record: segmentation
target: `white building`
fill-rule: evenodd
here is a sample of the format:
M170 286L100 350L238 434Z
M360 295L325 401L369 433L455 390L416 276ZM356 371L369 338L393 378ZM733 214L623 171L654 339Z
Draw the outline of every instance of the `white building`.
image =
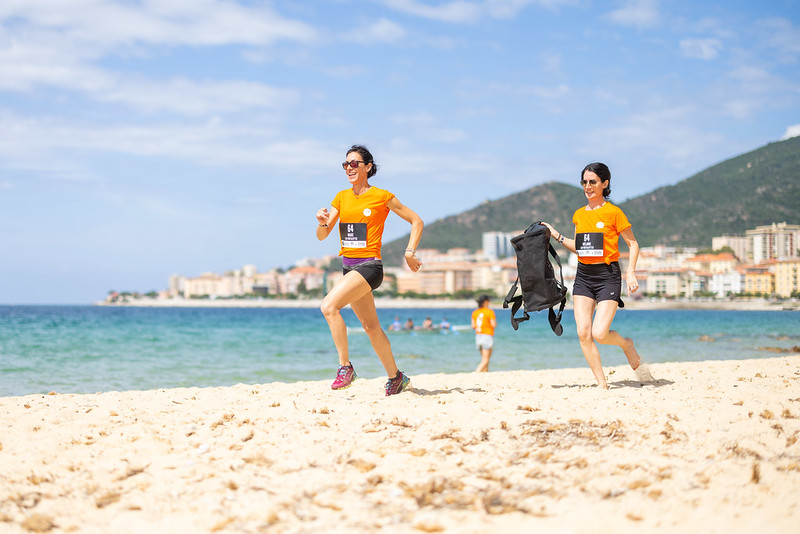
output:
M515 254L510 241L512 237L517 234L499 232L486 232L482 234L482 248L485 259L491 261L512 256Z
M748 252L752 255L747 259L757 264L769 260L786 260L798 258L798 248L800 248L800 225L789 225L785 222L761 226L745 232L750 246Z

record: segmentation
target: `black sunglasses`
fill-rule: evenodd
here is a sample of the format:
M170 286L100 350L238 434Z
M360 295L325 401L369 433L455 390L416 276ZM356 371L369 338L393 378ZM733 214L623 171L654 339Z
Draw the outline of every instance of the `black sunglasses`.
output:
M593 186L597 185L600 182L597 180L582 180L584 179L580 180L580 185L582 186L586 186L587 184Z
M352 160L348 162L343 162L341 165L344 170L347 170L348 166L354 169L358 168L359 164L365 163L365 162L358 160Z

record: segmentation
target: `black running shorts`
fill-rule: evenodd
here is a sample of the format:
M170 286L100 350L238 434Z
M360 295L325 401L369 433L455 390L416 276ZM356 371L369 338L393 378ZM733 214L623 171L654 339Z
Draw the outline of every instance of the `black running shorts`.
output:
M621 297L621 270L618 262L593 264L584 264L579 262L572 293L575 296L579 295L591 298L598 302L605 300L616 300L620 307L624 307Z
M351 266L343 266L343 275L353 270L359 273L368 283L373 290L376 290L382 283L384 276L382 261L377 259Z

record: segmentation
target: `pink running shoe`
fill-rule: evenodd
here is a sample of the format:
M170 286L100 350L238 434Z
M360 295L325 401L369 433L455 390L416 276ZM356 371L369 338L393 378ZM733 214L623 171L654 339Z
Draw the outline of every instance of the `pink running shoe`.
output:
M331 386L333 390L345 389L351 386L354 381L357 377L357 375L352 364L348 366L340 366L338 369L337 375Z
M385 386L385 395L388 396L400 393L410 387L410 378L398 370L397 375L393 378L388 380Z

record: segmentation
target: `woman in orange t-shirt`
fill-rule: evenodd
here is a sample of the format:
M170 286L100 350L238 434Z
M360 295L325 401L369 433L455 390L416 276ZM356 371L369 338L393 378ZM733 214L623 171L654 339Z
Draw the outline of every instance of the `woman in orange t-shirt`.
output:
M343 258L343 276L323 299L321 309L328 323L339 358L339 368L331 388L337 390L349 387L357 376L349 359L347 329L340 310L349 304L361 323L389 377L385 387L386 396L396 394L410 387L410 378L397 368L388 338L380 325L372 292L381 285L383 278L381 247L384 224L390 210L411 224L408 246L405 250L405 261L412 272L418 271L422 264L415 253L422 234L424 224L419 215L404 205L390 192L370 185L368 179L376 174L377 168L372 155L366 147L354 144L346 153L346 161L342 163L351 187L339 192L332 202L332 209L322 208L316 214L318 224L316 235L319 240L327 238L338 220L341 247L340 254Z
M578 268L573 289L573 299L574 313L580 345L584 356L601 388L608 388L596 342L619 346L623 350L632 370L640 369L640 377L647 377L645 369L640 367L641 361L631 338L625 338L610 327L618 307L624 306L621 297L621 273L619 262L618 240L621 235L628 245L630 253L625 279L629 296L640 288L634 274L639 252L639 247L628 219L620 208L607 201L610 194L610 171L604 163L591 163L585 167L581 174L581 184L588 202L586 206L577 210L572 218L576 228L574 238L570 239L558 232L549 223L542 223L549 228L552 237L573 253L578 255Z

